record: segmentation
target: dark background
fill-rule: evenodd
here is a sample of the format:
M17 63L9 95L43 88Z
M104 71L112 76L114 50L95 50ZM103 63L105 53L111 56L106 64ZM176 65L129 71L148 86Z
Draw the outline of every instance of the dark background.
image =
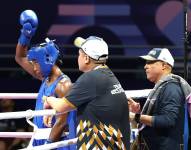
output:
M153 87L145 78L144 69L143 71L144 62L138 58L139 55L146 54L152 47L168 47L176 59L174 72L180 75L184 75L183 65L184 48L183 44L184 32L183 6L181 1L173 1L157 0L153 1L143 0L119 0L117 1L113 0L109 1L103 0L85 0L81 1L73 0L67 1L62 0L52 1L40 0L36 1L28 0L27 1L23 0L16 1L6 0L0 7L0 16L1 20L0 25L0 80L1 84L0 89L1 92L37 92L40 84L40 82L34 79L25 72L15 62L14 58L15 48L20 32L19 16L22 11L28 9L32 9L37 13L39 20L39 27L30 45L43 42L46 37L56 39L59 46L64 57L63 71L75 82L75 81L79 75L76 56L78 51L72 45L74 37L79 36L87 37L90 35L95 35L103 37L109 45L110 51L110 57L108 63L110 67L116 74L125 89L143 89ZM81 28L71 31L71 34L62 34L60 35L49 33L54 25L74 26L79 25ZM75 6L89 6L93 7L93 12L88 15L76 14L75 12L77 11ZM71 11L69 14L59 15L59 6L73 6ZM157 23L157 17L160 16L159 10L166 11L162 15L162 19L159 19L160 23L167 25L161 29ZM190 20L188 28L190 31ZM168 9L164 9L166 5ZM84 9L83 11L89 11Z
M78 71L77 58L77 50L73 45L73 41L76 36L81 36L85 38L91 35L101 36L108 44L110 53L108 64L120 81L125 90L131 90L152 88L153 84L146 80L144 69L144 61L137 56L145 54L154 47L168 47L175 59L174 73L184 76L184 20L183 4L181 0L99 0L26 0L3 0L0 6L0 89L0 93L34 93L38 92L41 82L33 78L24 71L21 67L17 65L14 58L16 45L20 34L20 30L19 17L21 12L27 9L31 9L35 11L39 19L39 25L36 33L32 40L31 45L43 42L45 38L55 39L63 56L63 72L69 76L74 83L81 73ZM20 111L30 109L34 109L35 104L35 100L14 100L15 104L15 111ZM191 84L190 67L190 42L188 46L188 76L187 81ZM189 0L188 23L188 31L191 31L191 15L190 11L191 5L191 1ZM26 126L26 124L19 122L19 126ZM187 39L190 41L190 35Z
M146 80L143 67L145 62L138 58L139 55L146 54L152 47L167 47L174 56L176 63L175 61L174 73L183 76L185 71L183 70L184 64L184 29L183 6L182 1L150 0L109 0L81 0L80 2L77 0L58 0L54 1L40 0L36 1L32 0L19 0L14 1L10 0L5 0L0 6L0 84L1 82L0 91L1 93L5 92L9 93L14 92L28 92L30 93L37 92L41 83L30 76L17 65L14 59L15 49L20 32L19 16L22 11L28 9L32 9L37 13L39 20L39 24L37 32L32 40L31 45L43 42L46 37L56 40L63 56L63 72L67 74L72 80L74 82L81 73L78 71L77 60L77 51L72 45L74 37L79 36L87 37L91 35L95 35L103 37L109 45L110 53L108 64L120 81L125 90L143 89L152 88L153 85ZM23 109L34 108L35 100L17 100L16 109L20 110ZM55 25L63 26L63 31L66 26L73 26L79 28L74 30L70 28L65 30L60 34L52 30ZM75 6L82 6L82 8L90 8L94 12L84 15L79 11L79 15L74 12L78 11ZM58 14L60 6L70 6L71 10L69 14L60 15ZM188 81L190 84L190 71L189 69ZM188 20L189 25L188 29L190 32L190 20ZM83 9L83 12L87 12L87 9ZM65 10L63 7L62 9L63 13ZM190 19L190 10L188 19ZM64 31L68 30L69 34ZM189 1L189 7L191 5ZM188 64L190 63L190 58Z

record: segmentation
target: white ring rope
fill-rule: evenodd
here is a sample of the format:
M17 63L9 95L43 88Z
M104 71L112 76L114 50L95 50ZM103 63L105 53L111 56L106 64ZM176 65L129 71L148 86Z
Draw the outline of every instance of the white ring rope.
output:
M56 142L49 144L39 146L31 147L29 147L21 150L48 150L56 148L58 148L74 144L78 143L77 142L77 138L73 138L75 139L71 139L62 141Z
M4 99L2 98L7 99L36 99L38 94L39 93L0 93L0 99Z
M3 138L31 138L33 134L33 132L0 132L0 137Z
M125 93L127 98L132 97L130 98L136 99L140 98L144 98L148 97L148 96L152 89L146 89L142 90L126 90Z
M34 111L30 110L17 112L1 113L0 114L0 120L5 119L10 119L27 118L31 118L35 116L53 115L56 115L56 111L52 109L48 109L46 110L38 110ZM137 90L125 91L127 97L138 98L143 98L147 97L149 93L152 90L148 89L144 89L146 90ZM20 93L17 97L17 99L20 95L22 98L27 95L25 93L22 97ZM15 96L15 93L9 93L10 96L12 94ZM5 95L5 93L1 93L0 95ZM31 94L30 93L29 98L31 98ZM36 95L35 93L33 96Z
M44 145L38 146L33 147L31 141L38 136L39 137L40 135L40 139L46 139L50 136L49 135L51 128L47 128L49 129L49 132L45 132L43 133L48 133L47 135L43 134L42 133L42 131L48 130L46 128L44 129L38 129L29 119L33 118L35 116L55 115L56 115L56 111L52 109L48 109L46 110L37 110L35 111L31 110L16 112L14 112L0 113L0 120L5 119L13 119L26 118L28 123L33 126L34 130L34 132L0 132L0 137L6 137L25 138L31 138L31 140L27 148L21 150L45 150L57 148L66 146L77 143L77 138L53 143ZM0 98L3 99L36 99L38 93L0 93ZM128 99L130 97L135 99L138 98L146 98L149 94L151 90L152 89L147 89L143 90L131 90L125 91L125 93Z
M34 111L30 110L17 112L1 113L0 114L0 120L5 119L10 119L27 118L31 118L35 116L53 115L56 115L56 111L52 109L47 109L49 110L38 110ZM147 97L149 93L152 90L148 89L144 89L146 90L133 90L125 91L127 97L138 98L143 98ZM6 95L6 94L9 95L9 99L10 97L13 98L36 98L34 97L38 94L34 93L16 93L0 93L0 98L7 98ZM12 97L13 96L15 97Z
M34 134L34 132L0 132L0 137L3 138L31 138ZM50 136L49 135L51 128L41 128L43 129L38 129L37 138L34 139L46 139ZM64 132L62 136L67 136L69 133L68 132ZM47 131L48 130L50 131Z
M27 118L31 118L35 116L39 116L50 115L56 115L56 111L52 109L47 109L45 110L35 110L37 111L30 110L24 111L14 112L10 112L0 113L0 120L5 119L12 119Z
M0 93L0 99L4 98L5 99L36 99L36 98L38 94L39 93ZM143 98L147 97L149 93L152 90L150 89L145 89L141 90L126 90L125 92L127 97L136 98Z

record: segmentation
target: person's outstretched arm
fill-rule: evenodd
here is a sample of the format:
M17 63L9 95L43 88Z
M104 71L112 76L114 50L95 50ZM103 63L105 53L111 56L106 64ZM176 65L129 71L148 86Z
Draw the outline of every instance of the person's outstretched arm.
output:
M20 16L20 23L22 27L20 36L18 40L18 43L16 47L15 59L16 61L23 69L36 78L38 78L35 74L33 70L33 67L31 63L27 60L27 51L31 40L33 35L34 35L38 25L38 19L35 13L31 10L26 10L22 12Z

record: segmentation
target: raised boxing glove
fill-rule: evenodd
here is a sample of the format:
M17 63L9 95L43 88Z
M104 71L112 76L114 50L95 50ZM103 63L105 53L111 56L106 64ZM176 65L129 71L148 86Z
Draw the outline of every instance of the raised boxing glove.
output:
M22 25L21 34L18 41L21 45L25 46L29 46L31 40L33 35L34 35L38 26L38 20L37 16L34 11L30 10L26 10L22 12L20 16L20 24Z

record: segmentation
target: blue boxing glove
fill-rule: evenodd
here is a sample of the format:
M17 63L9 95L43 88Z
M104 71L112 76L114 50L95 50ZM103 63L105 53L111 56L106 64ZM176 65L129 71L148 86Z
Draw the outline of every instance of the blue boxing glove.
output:
M34 11L30 10L26 10L22 12L20 16L20 24L22 25L21 34L18 41L22 46L29 46L31 40L33 35L34 35L38 26L38 20L37 16Z

